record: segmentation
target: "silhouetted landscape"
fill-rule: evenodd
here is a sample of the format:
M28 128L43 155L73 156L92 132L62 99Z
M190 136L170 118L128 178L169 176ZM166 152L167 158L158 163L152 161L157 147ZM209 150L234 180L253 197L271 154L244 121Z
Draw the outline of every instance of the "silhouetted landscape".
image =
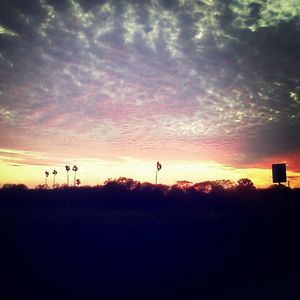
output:
M0 295L0 300L116 299L145 300L213 300L300 299L300 216L300 0L146 0L0 0Z
M4 185L1 191L1 241L2 263L1 299L159 299L295 299L300 297L298 286L300 275L300 267L298 235L300 226L299 211L300 189L291 189L284 186L273 186L267 189L255 189L251 181L243 180L237 186L228 181L206 182L193 184L182 180L171 186L142 183L122 177L115 180L108 180L104 185L93 187L62 187L49 190L42 185L34 189L27 189L25 185Z

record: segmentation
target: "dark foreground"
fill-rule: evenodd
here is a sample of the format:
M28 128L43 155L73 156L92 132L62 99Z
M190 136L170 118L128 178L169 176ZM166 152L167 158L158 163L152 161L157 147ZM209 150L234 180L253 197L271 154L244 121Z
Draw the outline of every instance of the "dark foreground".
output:
M211 201L198 199L198 203L169 203L138 206L126 205L118 200L112 205L101 205L94 199L96 195L83 194L73 202L69 200L67 191L52 195L41 192L25 191L21 197L19 193L8 192L2 193L0 220L1 246L0 287L0 299L188 299L300 299L300 225L298 195L287 191L279 192L276 197L270 192L257 197L251 203L251 194L245 202L240 198L233 201L223 198Z

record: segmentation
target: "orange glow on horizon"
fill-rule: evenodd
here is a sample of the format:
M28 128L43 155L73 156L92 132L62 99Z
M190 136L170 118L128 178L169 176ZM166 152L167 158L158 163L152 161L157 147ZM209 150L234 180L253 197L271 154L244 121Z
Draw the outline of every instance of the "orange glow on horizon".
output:
M8 163L1 159L0 164L1 171L0 180L0 184L11 183L23 183L32 188L45 182L45 171L49 171L48 185L52 185L53 177L51 173L54 169L58 171L55 182L61 185L66 184L67 178L67 173L65 169L66 164L73 166L75 163L79 169L75 178L81 179L82 185L93 185L102 184L107 178L117 178L122 176L134 179L143 182L155 182L156 162L152 161L134 159L129 157L123 157L118 161L113 161L94 159L76 159L53 165L34 165L18 163L16 164ZM158 174L158 183L170 185L174 184L178 180L187 180L194 183L209 180L229 179L236 183L241 178L248 178L252 180L256 187L267 187L272 185L272 175L271 166L268 168L233 168L216 162L202 161L187 162L183 161L165 160L167 161L161 161L162 167ZM300 173L287 170L288 179L292 187L300 186ZM71 183L74 174L71 170L69 173Z

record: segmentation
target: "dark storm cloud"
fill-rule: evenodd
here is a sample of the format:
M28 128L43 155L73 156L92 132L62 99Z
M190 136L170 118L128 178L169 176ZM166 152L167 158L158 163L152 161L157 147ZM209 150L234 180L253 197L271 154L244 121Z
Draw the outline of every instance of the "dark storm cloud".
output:
M61 143L76 132L79 140L87 142L134 148L145 147L156 149L160 139L167 139L170 146L184 151L191 143L196 154L206 145L213 148L218 142L235 153L230 163L245 164L273 155L300 151L300 140L297 134L300 129L300 10L294 7L291 0L278 4L273 1L195 1L189 0L165 1L64 1L42 0L38 1L0 1L0 122L4 145L9 133L21 140L25 133L34 132L41 140L48 139L55 133L56 143ZM224 153L224 162L229 160Z

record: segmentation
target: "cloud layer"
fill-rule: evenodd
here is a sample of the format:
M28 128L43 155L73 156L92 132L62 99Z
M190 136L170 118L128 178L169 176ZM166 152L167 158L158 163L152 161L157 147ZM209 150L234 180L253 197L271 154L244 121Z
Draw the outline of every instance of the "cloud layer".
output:
M204 0L152 1L43 1L12 1L0 3L0 148L6 148L46 152L50 154L100 158L126 156L151 159L156 157L169 158L212 160L238 167L252 165L271 157L282 157L300 153L300 140L298 136L300 127L300 10L294 1L259 0L229 1Z

